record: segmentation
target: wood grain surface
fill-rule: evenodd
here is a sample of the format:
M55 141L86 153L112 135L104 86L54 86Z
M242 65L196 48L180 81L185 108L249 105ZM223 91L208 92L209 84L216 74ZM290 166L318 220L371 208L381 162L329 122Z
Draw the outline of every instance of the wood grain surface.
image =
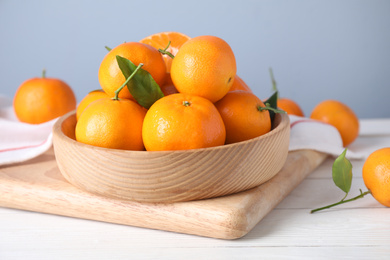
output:
M19 209L107 222L197 235L225 239L235 239L245 235L269 212L284 198L314 169L327 157L323 154L309 150L290 152L283 168L275 177L263 184L247 191L227 196L211 199L187 202L167 203L142 203L108 198L96 195L83 191L68 183L60 173L55 160L53 151L51 150L41 156L25 163L0 168L0 206Z

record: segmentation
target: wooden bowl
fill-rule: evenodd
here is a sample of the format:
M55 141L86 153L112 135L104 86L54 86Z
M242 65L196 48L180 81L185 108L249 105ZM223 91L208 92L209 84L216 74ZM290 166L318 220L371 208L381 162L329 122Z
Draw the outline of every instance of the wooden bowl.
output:
M264 135L253 139L238 143L209 148L177 151L160 151L154 152L111 149L92 146L75 141L76 114L72 112L65 115L56 122L53 129L53 142L56 159L61 173L70 183L83 190L96 194L108 197L143 202L174 202L196 200L221 196L235 193L249 189L264 183L278 173L284 165L288 152L290 127L289 118L286 114L276 114L272 131Z

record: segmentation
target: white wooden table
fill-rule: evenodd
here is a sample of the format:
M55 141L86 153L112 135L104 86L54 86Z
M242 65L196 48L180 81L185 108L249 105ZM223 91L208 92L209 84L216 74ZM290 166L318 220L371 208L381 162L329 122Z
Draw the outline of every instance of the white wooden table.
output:
M310 209L338 202L345 194L335 186L331 178L331 168L334 158L329 158L307 178L248 234L237 240L222 240L133 227L38 213L4 208L0 208L0 260L17 259L270 259L343 259L390 259L390 209L381 205L370 195L356 201L310 215ZM390 118L379 120L362 120L361 135L350 147L350 149L368 154L382 147L390 147ZM360 173L365 160L352 160L354 177L349 197L359 195L359 189L366 190Z

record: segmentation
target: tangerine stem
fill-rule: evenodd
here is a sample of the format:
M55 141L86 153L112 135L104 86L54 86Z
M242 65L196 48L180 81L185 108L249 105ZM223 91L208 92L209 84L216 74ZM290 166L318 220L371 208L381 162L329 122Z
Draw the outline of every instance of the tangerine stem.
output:
M45 78L46 76L46 69L43 69L42 74L42 78Z
M107 51L111 51L113 49L107 46L105 46L105 48Z
M133 77L143 65L143 63L140 63L134 71L126 80L115 92L115 98L114 96L113 100L119 100L118 96L120 92L127 84Z
M322 210L326 209L342 204L362 198L366 195L372 193L369 191L367 191L363 193L361 189L360 190L360 195L357 196L347 200L343 200L345 199L345 197L340 201L336 203L330 205L315 209L311 210L310 214L311 213L312 213Z
M167 55L173 59L174 59L174 55L171 53L167 51L167 50L171 43L171 41L169 41L167 47L166 45L165 49L158 49L159 52L165 55Z
M259 106L261 105L257 106L258 111L260 111L260 112L265 110L269 110L274 112L275 113L286 113L285 111L274 108L272 108L268 102L267 104L266 102L265 107Z

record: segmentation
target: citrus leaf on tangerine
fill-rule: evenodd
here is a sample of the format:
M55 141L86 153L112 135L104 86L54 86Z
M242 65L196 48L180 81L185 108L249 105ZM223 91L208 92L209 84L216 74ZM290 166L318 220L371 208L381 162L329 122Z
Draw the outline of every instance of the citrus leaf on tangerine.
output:
M266 104L268 103L271 108L276 109L277 109L277 103L278 95L278 91L275 91L268 99L264 101L264 104ZM271 110L269 110L269 113L271 118L271 122L273 122L275 116L275 112Z
M133 77L127 84L127 88L131 94L138 103L145 108L149 109L152 104L156 101L164 96L164 95L159 86L153 78L150 73L145 70L141 68ZM116 57L118 65L123 74L125 78L128 78L138 67L128 59L127 59L118 55Z

